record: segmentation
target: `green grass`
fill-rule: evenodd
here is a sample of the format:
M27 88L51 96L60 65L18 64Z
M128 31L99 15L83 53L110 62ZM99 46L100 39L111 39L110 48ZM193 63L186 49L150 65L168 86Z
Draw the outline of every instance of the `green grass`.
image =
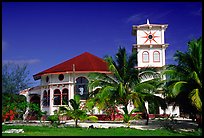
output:
M111 128L107 129L103 128L92 128L94 129L86 128L81 128L65 127L59 128L55 127L41 126L30 126L14 125L16 126L10 125L2 125L2 132L6 130L15 128L18 129L23 129L24 131L24 133L14 133L12 134L2 133L2 136L201 136L202 129L194 132L177 132L170 130L166 129L150 130L142 130L127 128Z

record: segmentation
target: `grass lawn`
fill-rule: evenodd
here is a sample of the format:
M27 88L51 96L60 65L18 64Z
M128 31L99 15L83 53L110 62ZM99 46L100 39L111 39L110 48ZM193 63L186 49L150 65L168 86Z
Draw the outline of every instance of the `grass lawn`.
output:
M35 126L15 125L2 125L2 132L9 129L15 129L13 128L19 129L23 129L24 131L24 133L16 133L10 134L6 133L2 133L2 136L200 136L202 135L202 131L201 129L197 131L193 132L177 132L170 130L166 129L148 130L142 130L127 128L111 128L107 129L103 128L83 128L65 127L59 128L55 127L43 126Z

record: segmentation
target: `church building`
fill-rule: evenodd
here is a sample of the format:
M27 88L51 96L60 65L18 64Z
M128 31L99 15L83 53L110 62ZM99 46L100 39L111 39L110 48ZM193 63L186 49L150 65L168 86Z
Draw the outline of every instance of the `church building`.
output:
M26 89L20 92L20 95L26 96L27 102L36 103L40 106L41 110L47 112L47 115L53 115L55 110L58 110L59 106L67 106L69 100L74 98L74 94L79 94L82 102L85 102L88 97L89 90L87 86L89 81L87 75L91 72L95 72L111 74L111 73L108 69L108 64L102 59L88 52L85 52L81 54L66 61L52 67L43 71L33 75L34 80L40 80L40 85L35 87ZM169 46L165 42L164 33L168 25L164 24L150 24L148 19L146 24L135 26L134 24L132 27L132 35L136 37L136 44L133 44L133 50L137 50L137 60L138 58L137 68L152 67L157 67L159 71L165 64L165 49ZM173 109L173 107L169 106L165 113L170 114L177 114L179 117L179 108ZM163 114L165 112L159 107L159 114ZM148 110L148 103L145 104ZM100 112L97 113L100 114Z

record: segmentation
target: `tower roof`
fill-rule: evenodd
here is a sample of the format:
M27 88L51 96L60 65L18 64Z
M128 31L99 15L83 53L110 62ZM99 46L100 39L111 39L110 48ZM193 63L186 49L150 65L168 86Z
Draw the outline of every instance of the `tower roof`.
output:
M108 64L102 59L94 55L87 52L85 52L81 54L64 62L63 62L48 69L38 73L34 75L33 76L34 80L36 80L40 79L42 75L49 74L67 73L74 73L72 72L79 73L97 72L104 73L110 73L108 69Z
M164 29L165 30L168 26L168 24L150 24L149 18L148 20L147 18L147 23L146 24L138 25L133 25L132 28L132 35L136 35L137 30L144 29Z

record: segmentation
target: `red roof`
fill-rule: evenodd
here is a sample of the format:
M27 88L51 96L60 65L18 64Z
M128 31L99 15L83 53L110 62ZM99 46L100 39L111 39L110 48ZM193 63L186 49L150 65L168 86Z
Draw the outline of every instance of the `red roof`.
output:
M110 73L108 69L108 64L102 59L98 57L87 52L84 52L84 53L66 61L59 64L41 72L34 75L33 76L34 79L36 80L40 79L42 75L47 74L63 73L67 72L68 73L73 73L73 64L75 67L75 73L82 73L95 72L106 73Z

